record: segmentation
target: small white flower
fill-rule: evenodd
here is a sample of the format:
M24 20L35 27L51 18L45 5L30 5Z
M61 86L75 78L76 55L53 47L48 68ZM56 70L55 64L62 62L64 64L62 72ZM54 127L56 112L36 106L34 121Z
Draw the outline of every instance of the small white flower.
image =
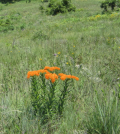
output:
M76 68L80 68L80 65L75 65Z

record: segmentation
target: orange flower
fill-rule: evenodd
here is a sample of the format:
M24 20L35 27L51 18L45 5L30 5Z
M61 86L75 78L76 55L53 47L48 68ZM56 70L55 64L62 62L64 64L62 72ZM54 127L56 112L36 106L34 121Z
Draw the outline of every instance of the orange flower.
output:
M60 68L58 67L53 67L57 70L60 70Z
M57 78L58 80L58 75L54 73L52 74L56 80Z
M30 78L32 70L31 72L30 70L27 74L27 78Z
M56 78L57 80L58 78L57 74L53 73L54 74L50 73L46 73L48 74L45 74L45 78L47 79L51 79L51 82L54 83Z
M49 68L50 71L59 70L61 69L58 67L51 67L45 66L44 70L48 70Z
M60 77L61 80L65 80L66 79L66 75L64 75Z
M57 75L62 76L67 74L60 73Z
M45 66L44 70L47 70L51 67L46 66Z
M76 79L78 82L79 78L75 76L74 76L73 76L70 78Z
M37 71L40 73L43 69L41 69Z
M38 71L34 71L34 75L39 76L40 75Z
M30 76L35 76L33 75L39 76L39 72L35 71L29 71L27 74L27 78L30 78Z
M45 76L46 79L49 79L52 74L50 73L46 73Z
M55 81L55 78L53 74L51 74L50 77L52 83L56 82Z
M51 82L54 83L56 78L57 80L58 78L57 74L54 73L50 75Z
M75 76L63 74L64 73L61 73L57 74L62 77L60 77L61 80L65 80L66 78L70 79L71 78L78 80L79 80L79 78Z
M71 78L71 75L66 75L67 78Z
M50 69L49 70L51 71L56 70L60 70L60 68L58 67L53 67L45 66L45 68L43 69L33 71L29 71L27 74L27 78L30 78L30 76L35 76L33 75L39 76L41 72L42 73L46 73L45 76L46 79L51 79L51 82L54 83L56 78L57 80L58 78L58 76L59 75L61 80L64 80L68 78L69 79L73 78L74 79L78 81L80 79L78 77L70 75L62 74L64 73L59 73L57 76L57 74L53 73L53 74L46 70Z
M39 76L41 72L42 73L51 73L46 70L42 69L39 70L31 71L30 70L27 74L27 78L30 78L30 76L35 76L33 75Z
M56 69L54 67L50 67L49 69L50 71L54 71Z
M50 82L54 83L55 82L55 78L54 78L50 80L52 81Z
M46 73L46 71L45 70L41 70L40 73Z

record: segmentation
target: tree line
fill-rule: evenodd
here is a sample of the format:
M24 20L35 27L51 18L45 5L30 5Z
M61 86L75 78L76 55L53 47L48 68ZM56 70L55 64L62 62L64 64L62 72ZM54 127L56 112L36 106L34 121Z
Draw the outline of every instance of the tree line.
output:
M0 2L4 4L8 3L12 3L21 1L23 0L0 0ZM32 1L30 0L25 0L27 2L25 3L30 2Z

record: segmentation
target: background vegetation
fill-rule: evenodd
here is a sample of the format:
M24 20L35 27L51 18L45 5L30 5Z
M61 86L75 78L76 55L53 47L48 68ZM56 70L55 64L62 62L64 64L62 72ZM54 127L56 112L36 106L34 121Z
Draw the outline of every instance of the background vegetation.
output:
M46 134L96 134L120 134L120 57L120 26L119 28L120 16L119 7L115 7L113 12L102 14L103 9L100 6L102 1L98 0L75 0L70 2L76 7L76 12L69 12L62 14L60 13L55 16L48 15L40 10L40 6L47 7L49 2L43 2L35 0L28 4L24 1L16 2L17 3L0 4L0 133L9 134L17 133L28 134L39 134L37 133ZM57 66L61 68L61 72L79 77L80 81L74 81L73 86L69 87L70 92L66 97L66 102L64 105L63 117L54 117L47 122L46 124L42 125L39 116L34 116L34 112L31 103L30 93L31 91L31 81L27 79L27 71L38 70L43 68L46 66ZM61 89L62 85L59 84L58 88ZM109 6L108 11L112 9Z

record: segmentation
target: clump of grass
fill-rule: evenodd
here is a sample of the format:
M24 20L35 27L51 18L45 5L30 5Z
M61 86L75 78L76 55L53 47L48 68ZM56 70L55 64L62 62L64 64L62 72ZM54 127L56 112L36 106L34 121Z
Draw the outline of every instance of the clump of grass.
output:
M118 96L117 98L116 95L113 94L108 97L107 97L108 95L104 92L106 91L102 90L103 94L102 98L101 95L97 93L97 90L96 92L93 99L94 106L93 107L92 113L88 116L87 115L87 120L86 124L87 132L89 134L97 134L95 133L102 134L118 134L120 130L120 126L119 125L120 121L119 110L120 108Z
M49 35L48 35L41 31L38 31L33 35L32 39L35 40L46 40L50 38Z

